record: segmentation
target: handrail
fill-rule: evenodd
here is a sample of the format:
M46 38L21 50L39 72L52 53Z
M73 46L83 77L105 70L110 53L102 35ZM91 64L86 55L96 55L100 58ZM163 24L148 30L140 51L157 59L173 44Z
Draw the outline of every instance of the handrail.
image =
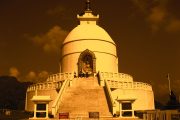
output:
M70 81L68 78L67 80L65 80L56 98L52 106L52 115L54 115L55 116L59 108L61 100L62 97L61 97L63 93L69 85Z
M130 89L139 89L148 90L152 91L152 86L149 84L141 82L128 82L113 80L107 80L107 82L110 87L111 88L115 88Z
M113 107L117 106L116 105L111 93L111 91L108 83L107 80L103 80L105 81L105 87L107 92L105 93L109 94L106 96L109 96L110 102L110 106L113 114Z
M47 81L55 82L56 81L62 81L68 79L72 79L74 75L74 73L70 72L72 73L59 73L50 75L47 79Z
M27 92L38 90L46 90L49 89L47 90L51 89L55 89L60 88L62 84L64 81L59 81L57 82L50 82L38 83L30 85L27 89Z
M56 73L58 74L53 74L49 76L45 82L39 83L34 84L29 86L27 90L28 92L31 91L40 90L51 89L55 89L59 87L59 85L61 85L65 80L69 79L73 79L74 77L74 73Z
M133 88L136 89L136 88L139 89L139 88L142 89L142 88L148 90L152 90L152 86L150 84L141 82L133 82Z
M118 73L106 72L99 72L99 82L101 86L104 86L105 82L104 84L105 80L106 80L110 88L114 88L117 89L115 88L130 89L137 89L148 90L152 91L152 86L149 84L141 82L133 82L133 77L130 75L122 73Z
M131 75L123 73L119 73L107 72L99 72L100 78L103 79L112 79L120 81L129 81L129 82L133 81L133 77Z

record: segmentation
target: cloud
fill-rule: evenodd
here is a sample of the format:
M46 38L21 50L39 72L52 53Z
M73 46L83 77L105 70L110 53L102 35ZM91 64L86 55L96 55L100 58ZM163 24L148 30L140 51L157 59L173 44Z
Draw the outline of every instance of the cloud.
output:
M153 33L160 31L158 30L164 30L168 32L170 32L179 31L180 27L179 27L180 25L179 20L173 19L175 18L174 14L170 13L168 6L169 7L170 0L132 0L132 1L137 8L141 13L142 14L144 14L145 18L145 19L149 25Z
M34 71L30 71L26 76L25 80L26 78L26 81L35 81L37 77L36 73Z
M20 73L19 70L15 67L11 67L9 70L9 76L12 76L18 78L18 81L23 82L32 82L37 83L38 82L42 82L46 81L49 75L49 72L45 71L45 70L38 72L36 72L32 70L30 71L26 74L22 76L22 74L20 77Z
M38 75L38 81L43 81L47 79L49 75L50 74L46 71L41 71Z
M25 77L23 81L26 82L36 82L34 83L46 81L47 77L48 79L49 73L48 72L44 70L44 71L37 72L33 71L30 71Z
M148 10L149 3L148 0L131 0L133 4L134 4L137 9L135 9L139 11L137 12L140 12L144 14L147 14ZM151 2L154 2L154 0L151 0Z
M158 31L161 26L166 22L167 12L165 8L159 6L155 6L157 7L152 8L150 13L147 17L147 20L150 24L153 31Z
M18 78L18 77L20 74L19 70L15 67L11 67L9 70L9 75L14 77Z
M164 25L165 27L167 23L169 18L168 5L169 0L154 0L154 4L152 8L151 6L151 8L148 15L147 16L147 23L148 21L152 30L152 32L156 32L160 30L162 27L164 30Z
M167 26L166 29L167 32L175 32L180 31L180 20L176 19L171 19L171 20Z
M35 44L41 46L45 52L57 52L60 48L60 47L68 32L64 30L59 26L55 26L52 28L46 33L40 35L36 35L36 36L30 38L34 43Z
M166 13L164 9L159 7L154 7L153 9L152 7L151 13L148 17L148 19L151 23L155 24L159 24L159 23L163 22L164 18L166 17Z
M48 15L57 16L62 16L60 17L64 16L65 10L65 8L61 6L58 6L52 9L49 9L47 12Z

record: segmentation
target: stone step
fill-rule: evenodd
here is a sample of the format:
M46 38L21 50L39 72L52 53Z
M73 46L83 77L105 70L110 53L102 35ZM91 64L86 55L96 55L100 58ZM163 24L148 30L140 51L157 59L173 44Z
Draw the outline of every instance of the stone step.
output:
M62 119L65 120L71 120L69 119L78 120L143 120L141 119L136 117L134 118L129 117L125 118L115 117L106 117L94 118L84 117L80 115L82 114L76 114L78 115L72 114L74 115L70 117L72 118L66 119ZM48 120L59 120L58 117L56 118L49 118ZM33 119L30 118L29 120L40 120L38 117L37 119L31 118ZM48 119L40 119L42 120L46 120Z
M75 118L79 116L84 117L89 117L89 112L99 112L99 115L103 117L112 117L111 112L110 114L109 109L104 90L105 89L101 86L99 86L97 78L93 78L93 77L91 78L77 78L72 82L72 86L67 88L67 89L64 94L63 92L62 101L60 105L59 113L64 112L68 112L70 116L70 118Z
M92 89L95 87L98 87L99 86L98 81L96 77L89 77L87 78L77 78L73 79L72 83L72 87L83 87L87 88Z

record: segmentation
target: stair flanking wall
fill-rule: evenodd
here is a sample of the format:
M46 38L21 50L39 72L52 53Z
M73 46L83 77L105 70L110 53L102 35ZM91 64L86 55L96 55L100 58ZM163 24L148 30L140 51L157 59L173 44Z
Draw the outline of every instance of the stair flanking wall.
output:
M106 96L108 103L108 107L109 105L110 110L113 115L116 114L114 108L115 110L116 104L112 96L111 90L108 84L107 80L104 80L105 84L104 88Z
M69 79L65 80L65 81L62 86L54 102L52 106L52 114L55 116L57 114L62 98L62 96L65 91L68 87L70 83L70 80Z

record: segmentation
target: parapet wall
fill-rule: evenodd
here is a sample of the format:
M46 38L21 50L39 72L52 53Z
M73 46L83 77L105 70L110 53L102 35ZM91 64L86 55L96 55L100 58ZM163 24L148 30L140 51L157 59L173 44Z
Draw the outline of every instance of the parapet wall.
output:
M154 96L153 91L141 89L117 89L113 91L112 90L112 95L114 99L123 99L127 101L130 99L134 99L135 100L132 104L132 109L136 111L141 110L152 110L156 109L154 107ZM119 109L118 103L117 105L117 109Z
M129 82L133 82L133 77L131 75L123 73L119 73L105 72L99 72L99 75L100 79L112 80L119 81Z
M104 87L104 80L107 80L108 84L110 88L119 89L136 89L147 90L152 91L152 86L149 84L141 82L135 82L133 81L133 77L131 75L123 73L117 73L103 72L99 72L99 81L102 87L103 85Z
M49 105L49 111L51 111L51 107L53 103L56 98L58 93L62 86L63 82L67 79L68 79L72 80L74 76L74 74L72 73L57 73L59 74L54 74L49 76L46 81L47 82L45 82L34 84L28 87L26 94L26 108L25 106L26 111L33 111L34 109L34 104L31 99L34 95L45 96L50 96L50 97L52 100Z

